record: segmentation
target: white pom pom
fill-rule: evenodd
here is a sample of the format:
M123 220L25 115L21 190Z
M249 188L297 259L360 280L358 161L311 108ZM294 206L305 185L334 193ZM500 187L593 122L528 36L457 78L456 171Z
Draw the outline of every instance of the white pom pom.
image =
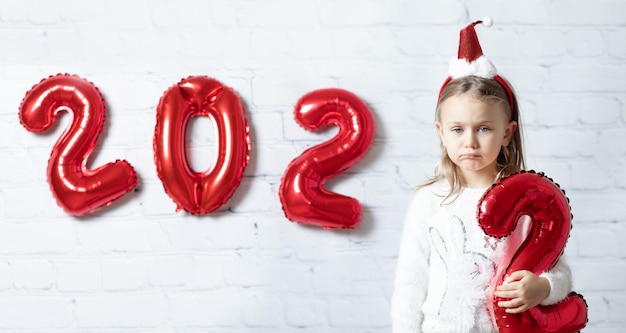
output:
M491 27L493 24L493 19L490 17L484 17L482 20L482 24L486 27Z

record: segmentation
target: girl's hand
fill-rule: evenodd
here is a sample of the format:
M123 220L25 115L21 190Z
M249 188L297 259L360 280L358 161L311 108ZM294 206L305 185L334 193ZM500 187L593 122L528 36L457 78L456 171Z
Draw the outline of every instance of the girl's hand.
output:
M509 299L509 300L498 302L498 306L506 308L507 313L517 314L525 311L541 303L550 294L550 285L548 279L540 277L529 271L523 270L514 272L508 276L503 284L497 287L495 294L498 297Z

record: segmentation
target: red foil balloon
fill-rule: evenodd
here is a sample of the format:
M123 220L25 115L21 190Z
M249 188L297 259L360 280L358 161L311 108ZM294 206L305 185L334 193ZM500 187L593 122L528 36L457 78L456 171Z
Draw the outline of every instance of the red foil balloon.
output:
M248 122L245 117L245 111L240 99L232 90L214 79L202 76L193 76L183 80L166 91L160 100L157 109L157 120L154 139L154 155L157 172L166 192L177 205L177 211L182 209L193 214L208 214L223 205L231 196L240 183L244 170L248 163L250 146ZM215 164L203 172L192 171L186 156L185 142L186 128L191 118L196 116L205 116L210 118L216 130L217 146L217 154Z
M281 181L279 195L286 218L304 224L313 224L327 229L338 228L355 228L360 221L362 208L358 201L352 198L328 191L322 187L326 180L344 172L362 158L373 143L375 130L375 123L371 112L367 105L351 92L339 89L320 89L304 95L296 104L294 112L296 122L309 131L331 124L339 125L339 133L331 140L306 150L289 164Z
M134 188L137 182L136 172L128 162L118 160L112 163L108 163L93 170L87 169L86 163L96 144L105 120L105 103L97 88L91 83L75 75L59 74L43 80L27 93L20 106L19 115L21 124L29 131L40 132L47 130L55 120L58 112L67 110L72 116L71 123L53 147L47 170L47 177L52 191L58 203L68 213L79 216L109 204Z
M510 235L514 230L520 217L527 214L532 220L529 233L527 237L513 256L504 274L497 279L497 285L501 285L507 275L519 270L528 270L538 275L554 267L564 250L571 227L571 216L569 202L563 191L550 179L539 173L523 171L503 179L486 192L479 202L477 216L480 225L488 236L503 237ZM494 296L493 303L494 313L500 332L517 332L521 333L534 332L575 332L585 327L587 320L587 306L582 296L572 293L562 302L549 306L537 306L521 314L509 314L496 304L502 299Z

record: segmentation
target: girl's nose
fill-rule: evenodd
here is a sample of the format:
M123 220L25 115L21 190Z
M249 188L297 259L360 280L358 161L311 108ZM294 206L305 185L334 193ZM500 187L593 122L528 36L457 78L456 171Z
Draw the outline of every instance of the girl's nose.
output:
M476 148L478 142L476 137L474 133L467 133L466 137L465 138L465 147L468 148Z

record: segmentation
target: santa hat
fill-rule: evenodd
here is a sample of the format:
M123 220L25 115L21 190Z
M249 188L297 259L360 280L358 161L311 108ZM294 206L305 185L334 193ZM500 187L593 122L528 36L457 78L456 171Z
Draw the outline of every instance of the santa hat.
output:
M458 51L458 57L450 60L449 67L449 74L452 79L471 75L486 78L493 78L498 72L493 64L488 58L484 56L474 26L481 23L486 27L490 27L493 23L491 18L487 17L482 20L475 21L464 28L460 30L460 35Z
M449 76L445 81L441 88L440 93L450 80L468 76L476 76L489 79L493 79L500 83L506 91L509 98L509 103L513 109L515 101L512 90L503 78L498 75L495 67L491 61L484 55L481 47L474 27L479 24L489 27L493 25L493 21L490 17L486 17L481 20L473 22L460 30L460 35L458 51L458 56L450 60L448 72Z

